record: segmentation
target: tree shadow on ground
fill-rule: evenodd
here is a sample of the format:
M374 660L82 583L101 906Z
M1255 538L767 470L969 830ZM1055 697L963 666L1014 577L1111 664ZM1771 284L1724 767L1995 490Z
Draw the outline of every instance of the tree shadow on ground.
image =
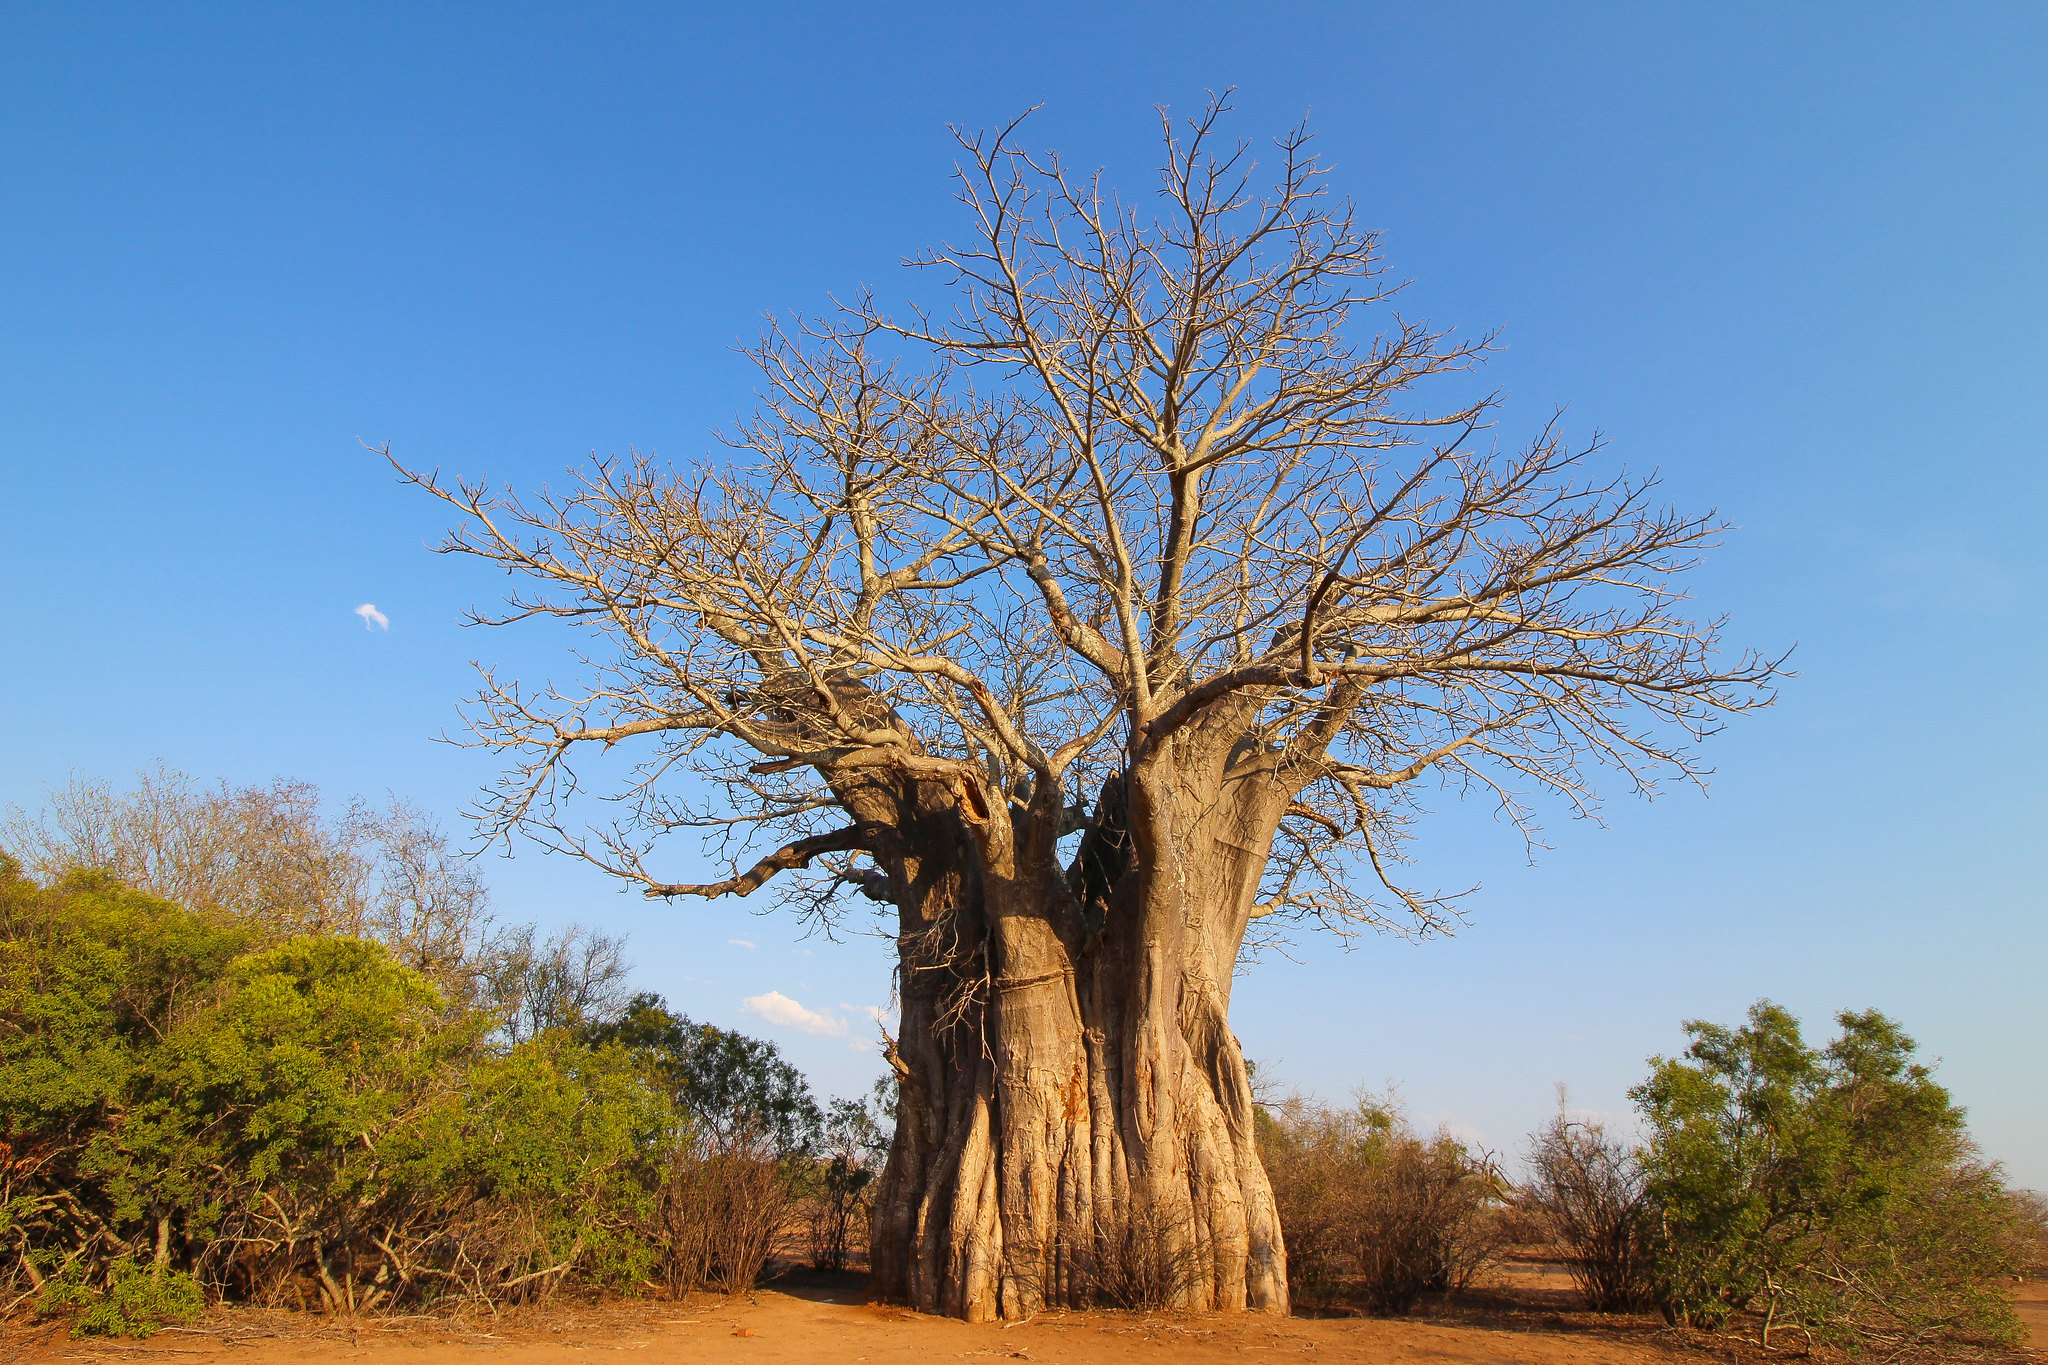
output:
M863 1271L822 1271L799 1265L791 1265L764 1279L761 1286L792 1297L812 1302L844 1304L863 1304L870 1301L869 1274Z

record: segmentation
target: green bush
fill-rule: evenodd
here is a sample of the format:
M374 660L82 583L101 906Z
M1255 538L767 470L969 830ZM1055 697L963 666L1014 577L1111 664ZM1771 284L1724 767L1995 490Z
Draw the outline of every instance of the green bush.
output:
M659 1277L680 1293L713 1276L729 1290L754 1282L821 1125L804 1079L767 1044L670 1015L657 997L640 997L616 1024L579 1022L516 1038L495 1011L458 1002L376 942L324 935L269 942L89 873L41 886L0 855L0 1183L0 1275L13 1293L79 1314L83 1331L120 1331L168 1317L200 1293L349 1313L457 1296L488 1302L546 1296L569 1282L623 1289Z
M109 1171L123 1164L117 1131L128 1127L151 1090L164 1038L210 1003L216 982L249 941L245 932L208 923L164 901L122 889L104 876L78 875L46 888L21 875L14 861L0 854L0 1121L9 1159L0 1165L0 1244L8 1249L7 1279L36 1285L46 1278L84 1294L105 1287L123 1255L154 1262L158 1237L168 1233L174 1214L166 1198L203 1206L205 1200L168 1172L146 1189L118 1188Z
M190 1322L202 1313L205 1301L198 1285L188 1273L159 1266L141 1266L126 1259L110 1264L103 1288L72 1277L47 1282L37 1300L38 1311L48 1314L72 1314L74 1337L102 1336L147 1339L163 1325Z
M426 1221L430 1237L412 1239L462 1271L469 1293L482 1298L533 1298L551 1292L567 1277L618 1289L640 1283L660 1271L663 1254L656 1225L659 1190L665 1169L686 1149L691 1128L662 1092L646 1084L629 1051L617 1046L590 1048L557 1030L475 1063L462 1079L458 1096L409 1137L398 1173L414 1188L432 1192L444 1216Z
M590 1047L561 1032L509 1049L492 1046L493 1018L457 1006L377 944L349 938L304 937L249 952L250 935L89 875L44 888L0 860L0 1118L11 1159L0 1167L0 1230L8 1279L46 1284L41 1300L85 1313L95 1331L149 1318L144 1300L187 1285L258 1302L302 1302L344 1312L445 1295L531 1297L573 1276L617 1285L643 1278L660 1256L650 1213L661 1170L683 1137L674 1108L620 1046ZM144 1263L153 1278L138 1281L128 1267Z
M1654 1272L1661 1302L1673 1320L1717 1327L1739 1314L1756 1325L1767 1347L1773 1330L1794 1330L1811 1341L1851 1349L1879 1346L1895 1351L1952 1339L2006 1344L2020 1339L2018 1323L1996 1279L2019 1268L2020 1229L1996 1168L1979 1161L1965 1130L1963 1112L1912 1056L1915 1046L1889 1018L1875 1012L1840 1014L1840 1035L1823 1050L1805 1044L1796 1018L1766 1000L1751 1009L1746 1025L1732 1029L1695 1021L1685 1026L1693 1041L1681 1059L1657 1059L1650 1079L1631 1092L1649 1125L1644 1159L1648 1197L1658 1214Z

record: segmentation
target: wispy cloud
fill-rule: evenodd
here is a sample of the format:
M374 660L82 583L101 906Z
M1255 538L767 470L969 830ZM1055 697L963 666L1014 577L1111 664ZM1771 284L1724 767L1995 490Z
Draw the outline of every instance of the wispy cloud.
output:
M366 629L388 631L389 625L388 617L373 604L365 603L355 608L354 612L365 621Z
M737 938L731 938L727 940L728 944L734 946L750 950L754 950L757 946L754 942Z
M817 1036L844 1036L847 1031L844 1023L827 1015L810 1010L778 991L771 991L766 994L742 999L743 1008L771 1023L796 1029Z

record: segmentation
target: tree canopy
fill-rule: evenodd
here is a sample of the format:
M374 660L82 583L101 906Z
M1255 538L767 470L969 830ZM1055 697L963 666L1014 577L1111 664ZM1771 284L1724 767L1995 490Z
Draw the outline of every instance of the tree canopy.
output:
M887 836L863 821L833 820L860 773L908 774L954 788L970 813L1008 810L1057 835L1075 829L1103 780L1199 729L1227 729L1236 776L1271 792L1270 855L1254 912L1313 917L1329 925L1441 923L1443 904L1388 881L1415 783L1434 778L1489 795L1522 822L1533 791L1589 806L1588 762L1615 766L1635 788L1698 771L1683 742L1768 699L1772 660L1716 657L1719 622L1688 619L1672 580L1723 528L1656 503L1656 480L1612 471L1596 437L1573 445L1554 421L1516 450L1492 440L1496 394L1420 405L1427 381L1469 370L1489 347L1401 314L1374 235L1332 191L1302 129L1279 139L1265 190L1250 146L1223 141L1217 105L1183 130L1169 125L1156 213L1017 145L1017 129L962 139L967 235L914 261L952 290L951 310L894 312L863 292L826 318L773 323L756 347L762 405L724 438L731 457L679 468L636 455L580 470L568 491L531 498L411 474L465 515L445 548L513 569L522 584L487 623L551 616L592 630L601 646L576 686L532 688L488 674L472 715L479 740L513 758L486 821L585 856L656 895L739 895L822 858L825 886L881 890L851 855ZM776 829L784 846L723 882L678 884L652 855L663 834ZM565 815L575 750L641 742L643 761L616 797L625 815L595 827ZM726 799L715 807L682 799L670 779L682 769L710 776Z

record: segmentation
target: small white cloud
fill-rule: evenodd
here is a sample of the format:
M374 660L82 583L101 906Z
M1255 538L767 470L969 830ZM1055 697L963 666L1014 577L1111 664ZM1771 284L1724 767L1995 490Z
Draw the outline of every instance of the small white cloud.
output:
M388 631L389 625L388 617L373 604L365 603L354 609L354 613L364 619L366 629Z
M728 944L734 946L750 950L756 949L757 945L753 942L747 940L736 938L727 939Z
M805 1008L798 1002L777 991L772 991L763 995L742 999L743 1008L770 1023L797 1029L816 1036L844 1036L847 1030L844 1023L831 1017Z

